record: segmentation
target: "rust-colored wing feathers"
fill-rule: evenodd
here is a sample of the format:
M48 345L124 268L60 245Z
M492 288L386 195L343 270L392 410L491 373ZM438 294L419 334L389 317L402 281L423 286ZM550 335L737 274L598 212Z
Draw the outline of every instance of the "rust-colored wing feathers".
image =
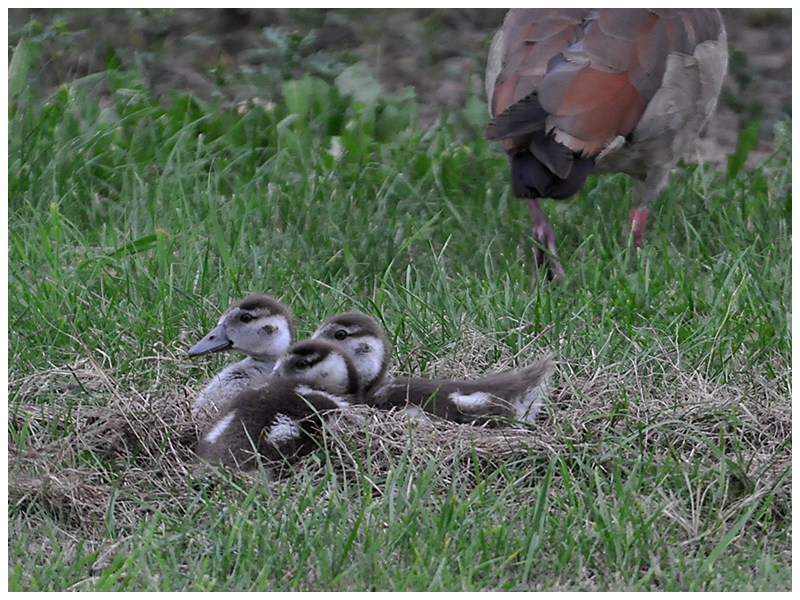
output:
M520 9L509 13L503 27L502 68L495 81L491 101L491 110L494 118L487 130L487 139L509 138L509 124L501 125L504 120L519 123L521 136L538 129L529 124L523 127L519 112L508 110L521 100L533 109L532 118L541 119L541 107L547 114L543 126L548 133L554 128L567 134L561 138L574 151L590 157L599 155L616 136L629 136L641 118L649 102L661 84L669 55L674 52L691 54L698 43L719 37L721 25L714 12L669 9L657 10L633 9L611 11L607 9ZM535 93L537 103L525 98ZM513 144L504 144L508 151Z
M548 86L539 93L541 105L551 115L547 120L548 129L556 128L572 137L569 144L572 150L588 156L596 156L618 135L626 136L634 129L647 105L647 99L640 95L630 81L626 73L614 74L600 72L588 66L573 72L567 71L548 74ZM593 90L589 95L585 90Z
M501 31L502 39L494 50L502 54L502 69L498 75L491 94L492 100L491 113L496 116L534 91L535 87L547 72L547 65L550 59L567 46L576 28L588 14L587 10L533 9L518 9L516 18L507 17Z

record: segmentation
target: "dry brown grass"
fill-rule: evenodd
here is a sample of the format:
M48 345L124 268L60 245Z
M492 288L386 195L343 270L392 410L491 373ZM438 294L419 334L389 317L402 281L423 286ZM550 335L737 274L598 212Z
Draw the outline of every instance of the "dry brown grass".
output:
M640 373L635 366L560 363L545 411L535 427L512 426L481 428L423 418L409 418L360 406L340 416L329 429L325 444L333 467L344 475L366 476L380 496L380 482L402 458L420 470L435 461L441 473L455 474L469 487L477 472L497 469L503 465L538 456L575 455L594 461L603 469L614 461L632 462L645 453L656 463L671 456L716 470L724 460L733 482L746 490L742 503L774 492L776 509L791 511L791 403L780 391L789 387L786 381L758 377L749 382L721 384L709 380L697 371L681 370L676 360L651 361L647 373ZM10 381L9 425L17 432L18 446L9 443L9 505L34 515L34 506L52 515L68 530L80 529L84 538L102 536L102 526L111 518L117 527L133 527L145 514L165 503L188 502L195 494L190 466L198 432L190 417L191 392L180 388L143 394L120 385L88 362L65 369L52 369ZM317 454L300 460L290 470L325 476L326 463ZM75 399L74 380L92 395L106 395L107 406L89 405ZM675 515L689 533L701 526L692 515Z

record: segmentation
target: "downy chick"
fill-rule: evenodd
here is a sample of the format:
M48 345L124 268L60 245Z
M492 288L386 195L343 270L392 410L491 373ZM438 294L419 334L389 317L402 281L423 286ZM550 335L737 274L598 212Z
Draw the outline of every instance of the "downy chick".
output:
M391 350L391 345L381 325L373 318L363 313L354 311L335 315L325 320L312 335L312 339L326 339L347 349L358 373L363 399L367 401L376 388L383 382L389 365Z
M198 457L207 463L218 464L246 471L256 469L262 460L272 463L290 460L309 453L319 446L324 413L330 410L345 408L358 401L359 389L357 373L346 351L324 340L306 340L291 347L276 363L274 375L259 387L246 388L235 397L218 416L201 438L197 450Z
M419 409L453 422L480 424L498 424L503 421L520 421L533 424L545 401L547 378L553 367L549 357L540 360L522 369L490 376L476 380L455 380L400 377L392 380L379 387L372 396L371 404L379 408L388 408L400 407L411 413Z
M245 359L230 365L215 376L197 399L192 409L192 417L212 418L233 398L245 388L259 383L270 376L278 359L289 349L294 338L294 328L291 314L287 307L272 297L261 295L251 295L230 305L221 316L216 327L189 351L190 358L212 353L234 351L246 355Z
M327 339L348 349L364 386L364 402L381 409L401 408L408 412L424 411L454 422L482 424L487 422L496 423L506 420L513 420L533 423L545 400L546 379L552 369L552 360L548 357L540 360L525 368L472 381L401 377L384 383L390 355L390 347L384 330L376 320L360 312L349 312L330 317L318 328L313 337Z

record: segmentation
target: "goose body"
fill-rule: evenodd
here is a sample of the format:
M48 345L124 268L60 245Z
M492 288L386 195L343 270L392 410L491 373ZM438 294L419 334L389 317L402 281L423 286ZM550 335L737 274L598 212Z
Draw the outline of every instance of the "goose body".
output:
M491 120L485 132L486 139L499 142L508 155L514 195L527 200L532 219L537 261L553 277L561 278L565 272L558 260L556 236L539 205L538 198L565 199L580 191L589 173L626 173L635 179L629 224L636 246L642 245L648 211L680 157L691 147L715 107L727 69L728 54L725 30L718 9L511 9L490 48L486 74L486 86Z
M215 328L211 331L189 351L189 357L195 357L212 353L234 351L246 355L244 359L228 366L216 374L194 403L191 414L195 418L206 419L215 415L242 390L258 384L270 376L278 359L289 349L294 337L294 328L291 313L282 303L269 296L251 295L232 304L224 311Z
M398 408L408 411L417 408L447 420L462 423L485 424L496 424L506 421L534 422L544 404L546 391L546 380L552 369L552 363L548 357L517 371L507 372L475 380L456 380L417 378L396 378L381 385L372 396L371 403L376 407L385 409Z
M327 318L314 334L314 338L326 339L347 349L363 386L363 402L382 409L401 409L407 412L423 411L451 421L466 423L498 423L503 421L514 420L533 423L545 399L545 383L553 365L548 357L518 371L500 374L473 381L466 381L405 377L384 381L390 354L388 339L383 329L375 319L359 312L347 312Z
M346 407L359 400L359 388L357 374L348 355L340 347L322 340L306 340L291 347L276 364L274 376L257 387L248 387L231 400L201 436L197 450L198 457L207 463L218 464L245 471L255 470L262 461L270 463L292 460L314 450L318 445L325 412Z

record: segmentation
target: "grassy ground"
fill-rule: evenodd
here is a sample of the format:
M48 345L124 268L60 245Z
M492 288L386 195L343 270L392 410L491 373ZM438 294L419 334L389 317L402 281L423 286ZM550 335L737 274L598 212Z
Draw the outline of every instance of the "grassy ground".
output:
M221 111L177 95L167 108L151 100L143 80L109 58L109 72L65 85L50 98L35 99L11 70L9 126L9 589L33 590L779 590L791 588L791 167L790 124L784 124L773 156L758 171L727 177L705 167L682 167L651 213L648 245L634 256L619 236L629 208L630 181L621 176L593 179L574 201L547 204L569 276L560 287L533 281L528 211L510 195L505 158L480 138L486 110L477 97L427 131L416 128L412 95L378 98L367 76L355 70L333 84L309 78L285 84L279 105L248 104ZM357 308L381 317L395 346L393 373L468 377L524 365L551 351L558 362L544 419L530 430L485 431L443 423L407 423L367 410L276 484L246 478L213 488L195 486L186 467L196 435L187 410L203 381L224 363L218 358L192 364L185 355L230 301L250 292L273 293L293 307L303 336L334 311Z

